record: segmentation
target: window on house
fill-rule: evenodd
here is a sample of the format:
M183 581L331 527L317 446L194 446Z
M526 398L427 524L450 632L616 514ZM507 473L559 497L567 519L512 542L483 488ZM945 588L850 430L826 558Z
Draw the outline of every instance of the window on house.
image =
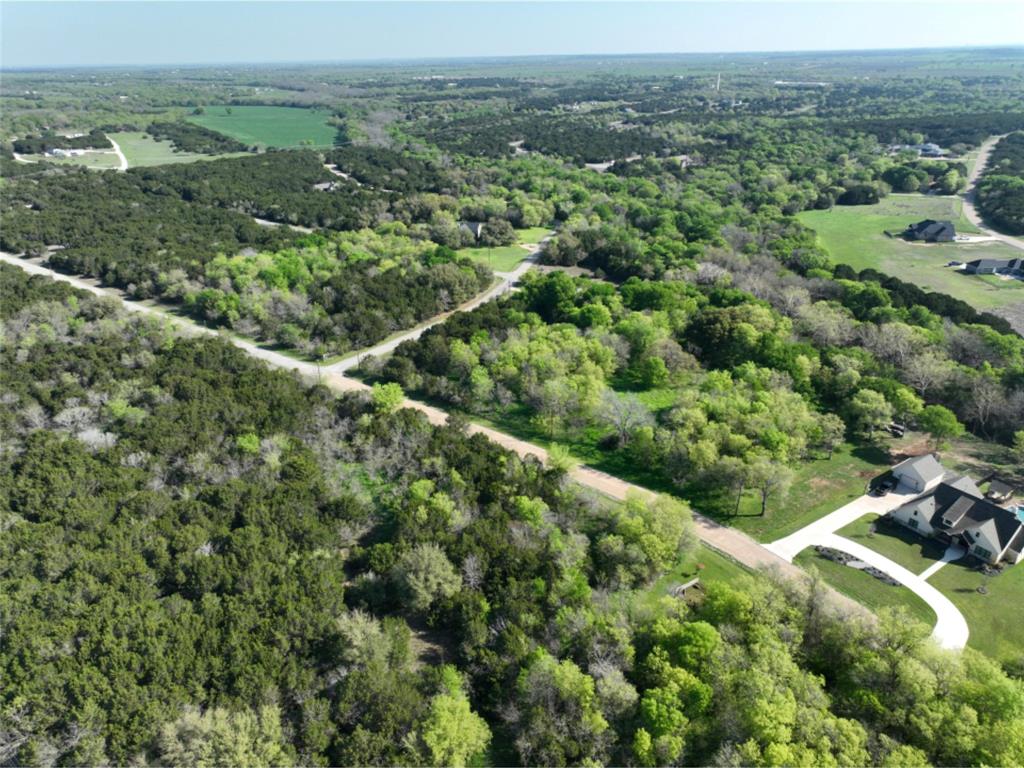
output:
M974 550L975 554L980 558L985 559L990 559L992 555L991 551L988 550L983 547L975 545Z
M911 518L908 522L910 528L914 529L918 529L919 525L919 521L917 519Z

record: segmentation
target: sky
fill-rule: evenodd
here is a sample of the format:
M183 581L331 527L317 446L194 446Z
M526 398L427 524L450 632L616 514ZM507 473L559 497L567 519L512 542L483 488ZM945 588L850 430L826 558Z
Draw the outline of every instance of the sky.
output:
M2 68L181 64L319 62L530 55L835 50L1024 45L1024 0L970 0L963 2L894 2L811 0L801 2L540 2L215 2L196 0L180 2L58 2L1 0L0 5L0 64Z

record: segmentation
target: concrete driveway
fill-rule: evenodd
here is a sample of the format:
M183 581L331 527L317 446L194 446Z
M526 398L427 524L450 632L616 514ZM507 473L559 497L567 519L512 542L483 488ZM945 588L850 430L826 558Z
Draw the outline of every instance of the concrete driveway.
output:
M863 495L831 513L826 515L792 534L768 544L768 548L790 562L801 551L809 546L820 543L821 538L846 526L867 514L883 515L909 501L919 494L901 484L897 489L884 496Z
M958 649L964 648L970 633L965 619L953 603L924 579L948 561L946 557L921 575L917 575L890 559L864 546L834 533L867 514L883 515L915 497L919 493L901 485L886 496L862 496L790 535L768 544L766 548L789 562L800 552L809 547L824 546L845 552L885 573L914 592L932 608L938 618L931 637L943 648ZM947 556L954 560L954 552L947 552Z

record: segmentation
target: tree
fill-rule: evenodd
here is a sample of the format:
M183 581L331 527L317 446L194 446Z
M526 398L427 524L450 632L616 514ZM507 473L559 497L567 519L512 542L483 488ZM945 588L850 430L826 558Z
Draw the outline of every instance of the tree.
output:
M375 410L380 413L387 414L393 413L399 409L404 401L405 397L404 391L399 384L391 382L392 383L376 383L372 386L371 393L371 397Z
M855 431L862 438L874 441L880 439L886 427L891 423L893 416L893 408L881 393L870 389L860 389L854 394L848 405L848 412L853 423Z
M960 437L964 433L965 429L952 411L942 405L929 405L924 408L918 416L917 420L922 429L929 434L934 448L937 450L943 446L948 439Z
M429 713L422 724L420 734L430 753L431 764L435 766L452 766L456 768L463 768L471 758L481 753L490 742L491 732L485 721L471 710L470 703L462 688L461 677L454 667L447 666L442 671L444 690L431 700Z
M831 459L835 448L842 443L845 437L845 424L841 418L833 413L823 414L819 420L816 428L813 433L813 447L827 452L827 458Z
M1024 430L1020 430L1014 433L1012 445L1012 451L1014 455L1019 462L1024 463Z
M462 586L461 577L440 547L432 543L422 543L403 554L394 567L393 572L401 594L413 611L420 612L426 611L439 600L448 598L455 594Z
M596 764L604 761L608 724L600 710L593 679L570 660L559 661L545 651L536 651L533 661L520 673L516 688L516 697L519 713L516 747L522 762L528 765L551 765Z
M762 457L758 457L750 463L748 471L749 483L757 489L761 497L761 517L766 514L768 498L773 495L783 496L787 493L794 478L793 470L783 464Z
M620 395L607 387L602 392L598 415L599 419L606 425L614 429L618 444L620 447L628 444L633 433L641 427L655 424L649 409L636 396L628 394Z
M186 768L215 768L226 765L242 765L269 768L291 764L291 758L284 748L279 712L276 706L265 706L257 712L247 711L233 712L220 708L211 708L200 714L196 709L189 709L173 722L164 725L159 738L160 762L165 765Z

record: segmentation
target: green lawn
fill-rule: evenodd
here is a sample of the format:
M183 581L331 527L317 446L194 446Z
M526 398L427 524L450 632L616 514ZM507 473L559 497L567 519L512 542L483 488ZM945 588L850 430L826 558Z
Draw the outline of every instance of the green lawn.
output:
M669 590L696 577L705 585L717 582L731 583L744 577L751 577L751 572L737 562L702 544L696 550L685 557L675 566L647 588L628 594L634 608L657 611L660 602L669 595Z
M25 155L24 159L36 162L43 162L58 165L78 165L99 170L114 169L119 168L119 160L116 154L111 150L104 151L89 152L83 155L70 157L50 157L42 155Z
M217 105L205 107L205 114L187 116L189 121L231 137L248 145L263 147L291 148L304 146L321 147L331 147L337 143L338 130L326 123L331 114L326 112L302 108L267 106L232 106Z
M927 580L954 603L966 617L970 630L969 645L1001 661L1021 658L1024 654L1024 620L1021 609L1024 604L1024 562L1009 567L997 576L987 579L978 571L973 570L968 563L955 562L946 565ZM977 589L985 581L988 594L978 594Z
M520 230L516 232L520 243L528 245L537 244L545 237L553 233L549 227L533 227Z
M934 626L936 619L935 613L925 602L906 587L889 585L860 570L825 559L809 548L797 555L793 562L805 569L814 566L825 581L838 591L859 602L874 611L887 607L907 609L911 616L929 626Z
M962 216L962 201L958 198L917 195L893 195L872 206L838 206L831 210L806 211L798 215L801 222L815 230L821 242L836 262L848 264L856 269L874 268L927 290L941 292L961 299L982 310L1024 302L1024 282L966 275L944 266L949 260L968 261L979 258L1015 258L1016 250L999 242L970 244L956 243L929 244L909 243L898 237L888 237L884 232L902 230L909 224L925 218L953 220L960 232L977 232Z
M120 132L110 134L111 138L118 143L126 157L129 167L152 166L175 163L187 163L238 156L246 153L236 153L213 155L174 151L172 143L168 141L157 141L142 132Z
M880 520L879 516L869 514L841 529L837 533L877 552L906 568L914 574L920 574L944 555L945 547L932 539L917 535L897 524L887 524ZM871 527L875 523L876 530L872 534Z
M525 249L517 245L490 248L486 247L460 249L456 252L459 257L465 257L486 265L499 272L508 272L515 268L528 253Z
M724 523L742 530L763 542L769 542L788 535L864 494L870 480L889 469L888 457L881 449L844 444L837 448L830 459L814 459L800 464L795 468L796 474L788 495L782 500L769 498L767 515L760 516L760 497L748 492L741 502L738 514L735 513L735 496L731 494L687 492L687 496L698 510Z

